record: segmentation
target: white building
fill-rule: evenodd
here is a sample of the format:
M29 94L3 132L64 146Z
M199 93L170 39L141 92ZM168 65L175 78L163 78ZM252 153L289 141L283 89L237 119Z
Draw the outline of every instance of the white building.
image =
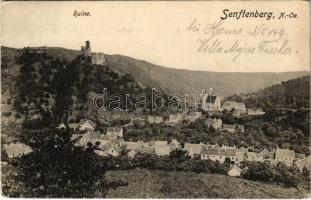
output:
M106 131L106 135L109 136L114 137L118 137L122 138L123 136L123 128L121 127L108 127Z
M287 149L281 149L277 148L275 152L275 159L279 162L283 163L288 166L293 166L293 164L295 157L295 151Z
M148 123L153 124L158 124L163 122L163 117L159 116L154 116L148 115L147 120Z
M208 118L205 123L206 123L206 124L208 128L213 127L215 129L221 129L222 127L222 120L220 119L215 119L217 118L211 119L213 118Z
M21 143L17 142L19 143L15 143L5 144L3 145L4 149L8 156L8 158L11 158L20 157L24 155L28 154L33 151L32 150L31 147L25 144Z
M224 163L227 157L228 158L229 158L231 163L232 162L237 163L238 159L237 158L236 152L238 151L235 149L225 149L217 148L211 149L203 148L201 152L201 159L204 160L208 160L217 161L221 163Z
M175 124L182 122L183 118L183 115L179 113L175 114L173 114L169 115L168 119L168 123Z

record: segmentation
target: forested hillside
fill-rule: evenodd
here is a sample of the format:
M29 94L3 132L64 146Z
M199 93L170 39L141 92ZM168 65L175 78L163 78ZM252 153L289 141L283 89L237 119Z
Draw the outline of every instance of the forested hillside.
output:
M245 102L246 107L250 108L254 107L267 108L286 108L286 109L290 108L294 109L303 108L310 108L310 76L305 76L300 78L285 81L280 84L274 85L258 91L257 92L239 95L230 96L225 100L235 100L241 102Z
M255 73L229 72L194 71L164 67L141 60L121 55L109 55L105 54L107 64L119 73L131 75L138 84L142 87L154 87L158 90L164 91L167 94L177 94L182 96L186 93L200 94L202 89L214 88L213 91L224 97L236 94L248 93L292 79L308 75L308 72L303 71L301 72L265 73L266 72ZM38 51L46 52L49 56L60 59L70 61L77 57L80 52L76 50L72 50L63 48L49 47L32 47L31 49ZM6 47L2 47L2 62L11 61L9 70L16 71L15 67L14 57L22 50ZM14 79L14 72L12 77Z

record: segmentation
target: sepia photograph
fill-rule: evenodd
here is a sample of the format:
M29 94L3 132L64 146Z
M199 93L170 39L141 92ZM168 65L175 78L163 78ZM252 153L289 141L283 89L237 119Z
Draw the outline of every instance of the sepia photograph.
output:
M80 198L145 199L300 199L311 197L310 186L311 155L310 132L310 27L309 4L305 1L244 1L239 3L231 1L194 1L74 2L14 2L2 2L1 40L1 195L5 198Z

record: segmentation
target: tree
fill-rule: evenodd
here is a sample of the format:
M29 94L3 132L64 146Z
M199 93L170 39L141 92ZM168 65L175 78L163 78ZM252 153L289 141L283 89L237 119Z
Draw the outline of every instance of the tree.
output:
M55 129L55 125L63 120L67 123L68 112L72 107L72 89L76 83L75 71L79 62L75 61L69 64L58 59L51 59L45 55L43 58L26 48L19 58L21 65L21 74L17 80L19 87L17 96L19 100L25 99L24 107L15 107L18 113L22 114L26 113L26 117L23 123L23 133L20 137L20 140L30 146L33 151L29 154L13 160L13 166L16 173L12 173L10 179L14 182L3 189L5 195L11 197L42 197L60 198L105 197L109 186L105 180L106 162L94 152L96 146L89 145L86 149L74 146L71 140L71 133L69 129L61 130ZM43 117L41 118L33 118L27 117L30 112L23 112L29 110L30 104L33 104ZM55 104L47 106L47 111L41 108L44 101L40 102L38 99L51 98ZM41 77L49 80L37 79L37 73L34 69L33 65L39 65Z
M225 160L225 164L229 166L231 163L231 159L228 157L226 157Z
M191 158L187 155L187 151L185 150L180 149L176 149L172 151L171 151L169 155L170 158L176 158L180 160L183 160Z

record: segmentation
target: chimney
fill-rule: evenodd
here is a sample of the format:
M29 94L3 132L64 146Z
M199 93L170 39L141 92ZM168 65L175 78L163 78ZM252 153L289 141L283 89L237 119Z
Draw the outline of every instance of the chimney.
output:
M90 46L90 42L88 41L84 42L86 43L86 48L89 48Z

